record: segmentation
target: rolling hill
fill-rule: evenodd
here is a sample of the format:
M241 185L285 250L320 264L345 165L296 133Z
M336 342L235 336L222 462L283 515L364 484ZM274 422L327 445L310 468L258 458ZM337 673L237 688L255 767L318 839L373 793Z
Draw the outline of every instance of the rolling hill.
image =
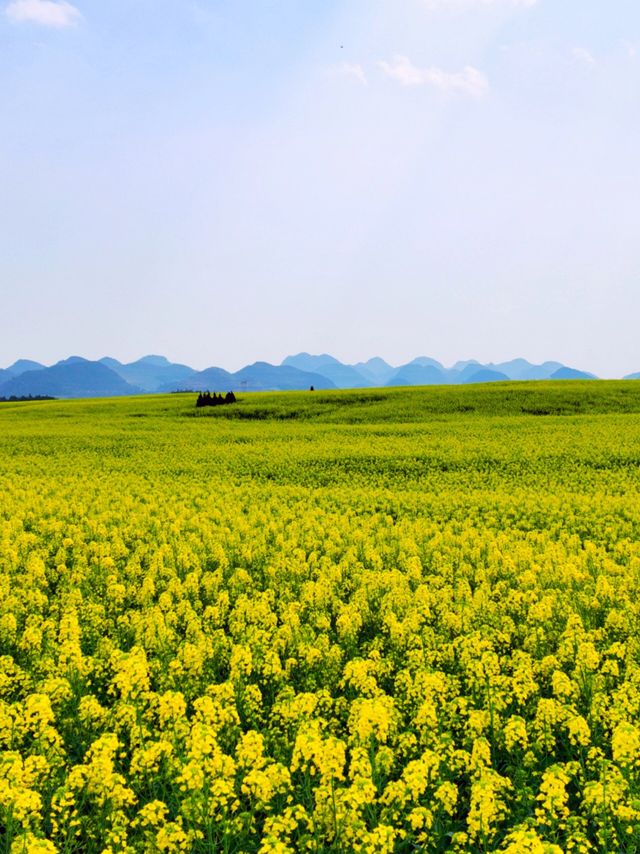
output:
M194 369L186 365L171 362L163 356L148 355L134 362L123 364L117 360L109 357L104 357L100 361L115 372L127 382L144 390L152 392L173 384L184 385L188 377L194 374Z
M393 375L396 369L380 357L373 357L367 361L357 363L352 366L375 386L384 386Z
M257 362L242 369L234 374L234 391L302 390L313 385L316 389L328 390L337 387L331 379L318 373L303 371L289 365L276 366L265 362Z
M463 381L466 384L490 383L493 382L506 381L510 379L505 373L487 368L482 368L465 377Z
M99 362L93 362L74 357L50 367L24 372L0 384L0 397L38 395L48 395L60 398L76 398L131 395L141 393L140 389L128 383L112 370Z
M280 364L285 367L293 367L304 372L318 374L332 381L336 387L346 389L368 387L374 383L353 366L343 364L333 357L327 354L313 356L307 353L301 353L294 356L289 356Z
M384 385L391 386L439 385L447 382L447 375L443 369L434 365L412 362L399 368Z
M550 375L549 379L556 380L587 379L596 379L595 375L590 373L563 366Z
M185 390L204 391L227 391L232 389L233 383L233 374L219 367L212 367L201 371L192 371L181 380L174 380L160 386L156 391L163 392L172 392Z
M147 355L126 364L108 355L95 362L76 355L48 367L32 360L20 359L8 367L0 370L0 396L23 396L45 394L57 397L95 397L147 393L162 393L186 390L203 391L258 391L303 390L313 385L316 389L388 387L485 383L507 380L594 379L594 374L567 367L556 361L533 364L522 358L496 363L482 363L474 359L459 361L449 368L429 356L420 356L403 365L394 366L377 356L362 362L347 365L328 353L316 355L302 352L287 357L278 365L258 361L233 373L215 365L200 371L182 363L173 363L163 355ZM640 379L640 373L626 377Z

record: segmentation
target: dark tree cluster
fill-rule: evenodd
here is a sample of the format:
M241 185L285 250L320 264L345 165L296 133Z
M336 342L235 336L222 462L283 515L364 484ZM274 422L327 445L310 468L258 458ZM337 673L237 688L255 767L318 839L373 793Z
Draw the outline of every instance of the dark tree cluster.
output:
M218 406L221 405L231 404L236 402L236 398L233 392L230 391L225 395L205 391L199 394L196 403L196 407Z
M0 397L0 402L22 402L35 401L56 400L56 398L52 396L44 395L37 395L17 396L13 395L9 397Z

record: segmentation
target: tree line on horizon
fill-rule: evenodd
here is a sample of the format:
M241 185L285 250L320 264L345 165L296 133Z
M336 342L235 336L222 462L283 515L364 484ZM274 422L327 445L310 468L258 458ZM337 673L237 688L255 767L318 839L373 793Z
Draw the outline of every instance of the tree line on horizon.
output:
M211 393L207 391L200 393L196 401L196 407L200 408L203 407L225 405L231 404L236 402L236 398L232 390L223 395L215 392Z
M56 400L56 397L48 395L33 395L32 394L19 396L13 395L6 397L0 397L0 403L7 402L22 402L37 401Z

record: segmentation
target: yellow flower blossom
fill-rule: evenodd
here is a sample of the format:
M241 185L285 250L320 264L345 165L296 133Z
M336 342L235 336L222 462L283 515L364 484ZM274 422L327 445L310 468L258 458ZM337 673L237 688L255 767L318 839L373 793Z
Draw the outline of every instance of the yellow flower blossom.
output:
M630 723L619 723L614 732L612 738L612 752L614 761L623 767L636 767L640 768L640 728Z

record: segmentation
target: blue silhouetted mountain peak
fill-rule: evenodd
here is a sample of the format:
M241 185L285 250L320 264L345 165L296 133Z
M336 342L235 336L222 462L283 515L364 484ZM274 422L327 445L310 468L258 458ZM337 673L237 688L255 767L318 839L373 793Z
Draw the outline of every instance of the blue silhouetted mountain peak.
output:
M5 369L6 373L12 376L17 376L28 371L31 371L43 369L45 365L36 361L28 359L19 359Z
M463 383L468 379L474 375L480 370L487 368L478 362L472 360L464 363L456 363L463 366L460 368L453 368L451 373L452 375L452 379L456 382Z
M453 366L451 370L461 372L471 366L482 367L481 363L474 359L469 360L465 360L456 362Z
M539 365L531 364L527 360L520 358L496 364L490 363L484 367L504 373L511 379L516 380L539 379L548 379L557 370L563 367L561 363L552 361L548 361Z
M299 390L313 386L317 389L332 389L337 387L331 379L317 372L303 371L291 365L274 365L262 361L258 361L239 370L233 376L234 385L233 390L261 391L274 390Z
M219 392L232 390L233 384L233 374L222 368L216 367L211 367L201 371L197 371L193 370L181 379L177 380L175 379L162 385L155 390L159 392L170 392L182 390L205 391L217 391Z
M466 384L483 383L487 383L503 381L508 381L510 378L505 373L487 368L479 368L481 369L467 375L462 382Z
M415 365L423 367L434 367L440 370L444 370L444 366L438 361L430 357L421 356L414 359L407 364L411 365Z
M594 374L563 366L554 372L549 378L553 380L580 379L596 379Z
M77 355L73 355L63 360L58 361L55 366L67 366L75 364L85 363L89 362L89 360ZM93 364L98 364L97 362Z
M194 369L186 365L170 362L165 356L147 355L133 362L125 364L109 357L104 357L101 362L108 365L127 382L149 392L169 390L173 390L172 383L181 388L189 386L188 378L195 373Z
M334 357L328 354L314 355L306 353L302 353L285 358L281 364L282 367L292 367L305 372L318 374L330 380L337 388L358 388L372 385L371 380L353 366L343 364Z
M373 385L384 386L397 370L380 357L374 357L364 362L358 362L352 367Z
M339 365L343 364L338 359L328 354L313 355L306 352L302 352L298 354L286 357L280 364L284 366L291 366L304 371L315 371L319 366Z
M490 363L485 366L491 369L504 373L509 377L514 378L518 375L522 375L524 374L533 367L525 358L516 358L514 359L500 363Z
M165 356L151 354L142 357L135 362L129 364L142 364L149 365L157 367L164 367L168 366L172 364Z
M443 368L432 364L427 364L421 363L416 360L398 368L391 378L387 381L386 385L391 386L434 385L445 384L447 381L447 375Z

